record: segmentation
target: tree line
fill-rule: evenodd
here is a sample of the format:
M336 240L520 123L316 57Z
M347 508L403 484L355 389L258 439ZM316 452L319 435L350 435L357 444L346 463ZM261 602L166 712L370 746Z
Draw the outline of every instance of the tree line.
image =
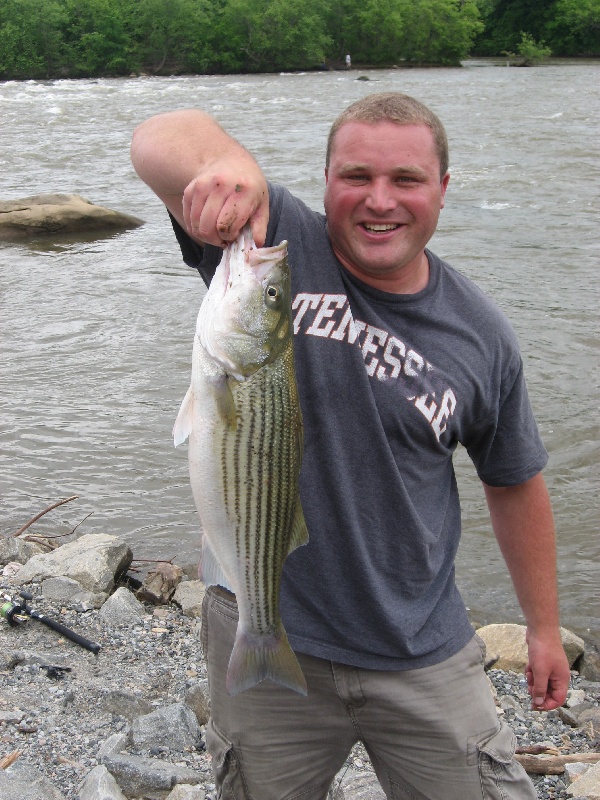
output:
M152 74L250 72L318 69L343 66L345 55L350 53L354 64L373 66L412 64L456 65L470 54L491 55L516 48L525 33L532 42L545 42L555 55L599 54L600 0L493 0L43 0L0 0L0 79L115 76L144 72Z

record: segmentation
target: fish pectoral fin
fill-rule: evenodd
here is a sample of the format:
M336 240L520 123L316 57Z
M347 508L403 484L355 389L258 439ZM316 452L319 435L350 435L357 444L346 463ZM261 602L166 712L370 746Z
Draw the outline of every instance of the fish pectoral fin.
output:
M211 384L217 409L219 416L224 424L233 429L237 428L237 414L233 394L230 385L226 376L211 382Z
M199 573L201 581L207 586L214 585L218 585L228 590L234 592L222 567L205 533L203 534L201 558L199 568Z
M296 505L292 527L288 553L291 553L295 549L300 546L307 544L309 540L309 535L300 501L298 498Z
M181 404L173 429L174 446L176 447L185 441L192 432L193 424L193 416L194 398L191 385Z
M302 695L307 696L306 681L299 663L289 643L282 624L274 632L266 634L247 633L240 629L239 625L229 663L226 679L227 694L233 696L256 685L267 678Z

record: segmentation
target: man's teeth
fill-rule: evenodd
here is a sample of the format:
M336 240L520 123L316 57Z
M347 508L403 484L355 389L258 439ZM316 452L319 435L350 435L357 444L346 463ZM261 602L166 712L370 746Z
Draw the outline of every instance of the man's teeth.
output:
M364 227L368 230L376 232L380 232L392 230L396 229L399 226L396 224L380 224L378 225L365 223Z

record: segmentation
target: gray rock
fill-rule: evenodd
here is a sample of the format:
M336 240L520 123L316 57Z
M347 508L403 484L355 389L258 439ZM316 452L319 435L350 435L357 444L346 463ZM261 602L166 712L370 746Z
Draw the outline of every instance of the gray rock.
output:
M205 800L206 794L202 788L197 786L183 785L177 785L167 797L166 800Z
M572 783L567 789L567 794L576 798L582 798L582 800L600 800L600 763L596 763L579 778Z
M205 585L199 580L184 581L179 584L173 596L173 601L179 605L186 616L197 617L201 617L202 603L205 592Z
M64 795L58 790L39 772L32 765L18 759L13 765L4 770L0 769L0 799L5 800L65 800Z
M34 555L46 552L40 545L33 542L26 541L18 537L9 537L7 538L0 538L0 566L4 566L11 562L16 562L20 564L24 564Z
M152 713L154 709L152 705L144 699L131 693L118 690L110 691L102 698L101 703L102 708L110 713L123 716L131 720L134 718Z
M587 647L581 658L578 665L580 674L587 680L595 682L600 682L600 655L597 650Z
M105 759L118 754L122 751L126 749L130 741L130 735L123 733L115 733L110 736L101 746L97 754L98 760L102 765Z
M87 608L100 608L107 599L107 593L96 593L90 592L82 588L81 584L77 581L67 577L54 577L43 580L41 586L42 594L46 600L52 601L72 607L75 606L83 606Z
M174 751L182 751L200 746L201 742L201 731L194 712L187 706L182 703L176 703L146 715L134 719L132 723L132 740L135 746L140 748L165 747Z
M104 207L95 205L78 195L72 194L41 194L10 201L0 201L0 241L18 241L26 238L93 231L100 232L111 232L138 227L143 224L142 220Z
M332 800L386 800L383 790L374 772L368 771L363 772L361 771L349 770L341 775L341 780L333 793Z
M7 660L5 665L7 669L13 669L18 666L42 665L51 662L53 666L57 666L66 667L70 666L70 659L68 654L58 654L54 653L50 655L46 652L39 652L18 650L11 653Z
M122 625L135 625L141 623L146 612L144 607L137 599L134 594L124 587L119 587L108 599L101 608L99 615L102 621L111 627L116 627Z
M565 723L573 727L580 727L589 722L593 723L594 727L600 729L600 708L592 703L586 701L570 708L562 707L558 710L560 719Z
M86 777L79 788L79 796L78 800L126 800L125 796L121 791L117 783L114 778L105 766L101 765L94 768Z
M197 720L200 725L206 725L210 715L210 703L208 685L208 681L204 680L197 683L190 687L186 693L184 700L185 704L191 708L195 715Z
M198 785L203 779L202 773L157 759L148 759L137 756L123 755L105 756L103 763L116 780L125 795L135 797L143 796L147 800L164 800L170 791L178 784Z
M517 672L523 672L528 662L528 654L526 640L526 627L518 624L491 624L478 629L477 634L484 642L488 651L498 653L500 657L493 668ZM584 654L585 644L583 640L567 629L560 628L562 642L570 667Z
M103 534L87 534L72 542L63 545L52 552L33 556L12 580L18 584L55 577L66 577L76 581L86 590L96 593L102 592L109 593L115 586L115 577L128 568L132 560L132 552L126 543L116 537Z

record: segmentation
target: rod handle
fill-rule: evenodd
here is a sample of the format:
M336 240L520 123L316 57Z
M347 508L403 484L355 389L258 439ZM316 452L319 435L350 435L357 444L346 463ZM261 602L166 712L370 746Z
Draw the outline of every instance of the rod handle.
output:
M99 644L93 642L87 639L60 623L32 609L28 609L29 616L39 621L56 632L61 634L70 640L78 644L92 653L97 654L101 648Z

